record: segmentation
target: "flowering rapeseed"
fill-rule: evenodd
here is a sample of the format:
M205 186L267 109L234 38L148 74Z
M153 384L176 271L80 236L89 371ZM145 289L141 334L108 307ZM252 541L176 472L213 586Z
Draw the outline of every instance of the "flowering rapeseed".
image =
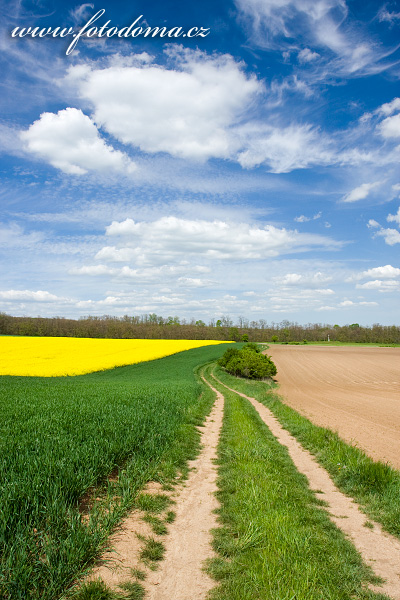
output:
M159 340L137 339L106 339L51 337L11 337L5 336L0 338L0 375L31 376L51 377L55 376L78 375L156 359L182 351L209 345L215 345L223 342L207 340Z

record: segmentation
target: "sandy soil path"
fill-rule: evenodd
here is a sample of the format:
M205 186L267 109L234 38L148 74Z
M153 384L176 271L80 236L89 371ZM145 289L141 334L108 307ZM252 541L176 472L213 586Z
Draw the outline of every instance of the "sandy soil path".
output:
M150 574L144 585L147 592L145 600L204 600L209 590L215 586L215 581L202 571L204 561L214 555L211 546L211 529L217 527L217 519L213 511L218 508L218 503L214 494L217 490L217 469L214 462L217 457L217 448L223 417L224 396L215 390L217 397L216 403L203 428L201 428L203 448L197 459L188 464L192 469L186 485L176 499L176 519L170 527L169 534L165 540L166 548L165 558L160 565L159 570Z
M338 432L343 439L358 446L374 459L390 463L400 469L400 348L341 347L301 346L287 346L271 345L267 352L271 356L278 369L277 380L280 387L279 391L286 403L319 425L325 426Z
M175 521L168 526L168 534L164 536L155 536L149 524L143 521L144 513L138 510L133 511L123 522L121 526L110 539L111 550L105 553L97 568L90 575L89 580L101 579L112 589L120 591L119 586L126 582L132 581L132 569L146 570L147 578L143 583L146 593L146 600L205 600L207 593L217 584L202 570L205 560L215 556L211 546L211 529L217 527L217 520L214 511L219 505L214 494L217 490L217 468L214 461L217 457L217 448L223 417L224 396L212 387L217 397L214 406L203 427L198 428L201 433L202 450L196 459L188 463L190 474L184 485L179 485L171 492L165 492L159 484L152 482L145 488L144 493L169 495L175 502L171 507L176 514ZM140 560L140 552L143 545L136 535L151 536L163 542L166 548L165 557L160 563L156 571L148 570Z
M308 478L311 489L318 490L317 496L329 504L327 509L333 522L347 534L365 561L377 575L383 578L386 582L381 586L370 586L376 591L387 595L394 600L400 600L400 543L397 539L383 531L378 523L373 523L373 529L365 527L366 517L359 509L357 504L338 490L325 470L317 462L312 455L299 444L296 439L283 428L268 408L254 399L243 394L235 392L251 402L278 441L288 448L289 454L298 470Z

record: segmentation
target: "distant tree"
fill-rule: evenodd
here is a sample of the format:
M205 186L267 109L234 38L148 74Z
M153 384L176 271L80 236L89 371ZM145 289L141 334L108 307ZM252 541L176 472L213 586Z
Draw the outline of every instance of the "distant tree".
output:
M230 340L237 341L241 340L240 339L240 335L239 331L237 327L230 327L229 330L228 335Z

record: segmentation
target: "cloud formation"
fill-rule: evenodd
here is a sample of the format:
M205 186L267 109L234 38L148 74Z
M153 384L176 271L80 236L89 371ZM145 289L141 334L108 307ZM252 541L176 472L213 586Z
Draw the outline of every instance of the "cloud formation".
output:
M392 246L400 242L400 231L397 229L389 228L385 228L380 225L376 220L370 219L367 225L369 229L376 230L373 237L379 236L383 237L386 244ZM388 222L392 222L397 223L400 228L400 206L398 211L395 215L389 214L386 219Z
M163 217L154 222L136 222L129 218L122 222L113 222L106 230L107 237L118 237L121 249L134 249L136 262L146 263L150 260L172 261L190 255L199 255L204 258L222 260L257 260L291 252L301 252L313 247L338 248L340 244L327 237L313 234L305 234L269 225L262 227L245 223L231 223L219 220L209 221L198 219L185 219L174 217ZM104 251L100 251L100 257L104 257Z
M358 201L364 199L369 195L371 191L377 188L381 185L381 182L375 182L371 183L364 183L357 187L352 190L342 198L342 202L349 203Z
M113 149L105 143L91 119L80 110L73 108L67 108L55 114L47 112L42 114L39 119L32 124L27 131L21 132L20 136L28 151L47 161L53 166L68 174L77 175L82 175L90 171L105 171L133 172L135 168L134 164L121 152Z
M184 50L181 46L168 51L172 68L155 64L127 65L113 64L106 68L95 68L78 66L70 68L70 79L78 86L79 94L93 106L94 121L121 142L148 153L167 152L175 157L203 160L213 157L226 158L231 156L235 145L229 129L242 115L263 89L263 84L253 76L246 75L242 64L237 62L229 55L207 55L203 52Z

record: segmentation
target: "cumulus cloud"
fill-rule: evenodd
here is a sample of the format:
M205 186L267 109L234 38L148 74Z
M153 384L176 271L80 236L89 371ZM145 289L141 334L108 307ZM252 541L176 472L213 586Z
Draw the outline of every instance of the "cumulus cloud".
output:
M312 52L309 48L305 48L298 53L298 58L301 63L308 63L313 61L319 58L321 56L316 52Z
M396 277L400 277L400 268L394 267L390 265L383 266L372 268L362 272L359 277L361 278L374 277L385 279L390 279Z
M134 171L135 166L122 152L115 150L104 142L92 120L80 110L73 108L68 108L57 113L43 113L40 118L31 125L28 130L20 133L20 137L25 144L28 151L66 173L76 175L82 175L90 171L112 170L130 172Z
M295 223L296 222L300 222L301 223L319 219L322 215L322 212L319 212L314 215L315 216L310 217L304 216L306 215L301 215L297 217L294 218Z
M167 152L176 157L204 160L213 157L227 158L231 155L233 142L229 129L254 100L257 94L263 90L263 84L253 76L246 76L241 64L236 62L230 55L207 55L202 52L176 47L167 52L174 68L159 65L121 66L113 64L106 68L74 67L70 68L70 76L78 86L80 95L93 105L94 121L119 140L149 153Z
M299 252L315 246L326 247L339 247L338 243L328 238L312 234L303 234L296 231L269 225L261 227L244 223L230 223L220 220L208 221L199 219L194 220L171 217L163 217L156 221L150 222L136 222L130 218L120 222L114 221L106 230L107 236L120 238L122 247L135 249L137 260L143 263L156 261L169 262L191 255L199 255L207 259L232 260L242 260L261 259L291 252Z
M371 191L377 188L381 185L381 182L375 182L371 183L364 183L357 187L352 190L342 198L342 202L349 203L358 201L364 199L369 195Z
M284 287L289 286L309 286L313 287L315 286L319 286L332 280L332 276L327 275L319 271L318 272L312 273L301 274L297 273L288 273L282 276L278 276L273 278L273 280L276 284Z
M396 214L395 215L389 214L387 218L387 221L390 222L396 222L400 227L400 206Z
M384 238L386 244L391 246L400 243L400 231L392 228L384 228L376 221L371 218L368 222L367 227L371 229L376 230L374 233L374 237L379 236ZM394 222L400 225L400 206L398 212L394 215L390 214L386 217L388 222Z
M357 289L376 290L380 292L385 292L400 291L400 281L392 280L385 280L377 279L361 284L357 284Z
M0 299L7 301L23 301L46 302L59 302L68 303L72 301L66 298L60 297L43 290L34 291L28 290L8 290L6 291L0 291Z
M376 232L375 236L380 236L384 238L386 244L392 246L396 244L400 243L400 232L397 230L390 228L383 228Z
M396 114L396 115L388 117L382 121L379 127L379 131L381 135L385 138L400 138L400 114Z

